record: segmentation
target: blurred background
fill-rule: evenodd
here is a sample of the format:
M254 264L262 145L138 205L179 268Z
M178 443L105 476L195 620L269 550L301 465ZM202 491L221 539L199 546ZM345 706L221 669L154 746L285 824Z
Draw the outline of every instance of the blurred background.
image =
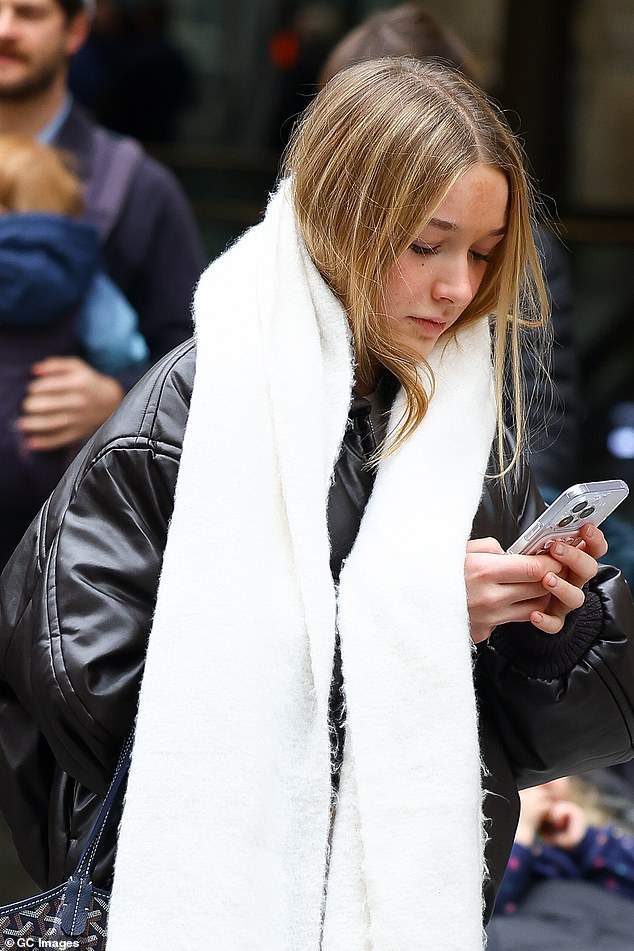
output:
M569 251L586 417L584 455L579 479L622 477L634 483L634 68L634 0L479 0L430 0L424 5L461 36L476 56L484 85L499 101L524 144L549 212L560 222L562 237ZM137 136L176 172L191 199L211 258L259 216L277 174L279 157L294 118L315 93L317 72L336 40L370 13L395 4L368 0L98 0L92 38L72 64L72 89L105 125ZM634 500L621 512L634 521Z

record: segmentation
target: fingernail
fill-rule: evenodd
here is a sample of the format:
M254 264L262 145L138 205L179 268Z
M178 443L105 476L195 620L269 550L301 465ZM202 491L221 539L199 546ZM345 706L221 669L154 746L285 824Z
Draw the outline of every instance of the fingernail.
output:
M554 587L557 583L557 577L555 574L551 574L547 576L546 580L546 584L551 587Z
M588 524L587 526L586 524L586 528L585 535L586 533L586 538L592 538L595 532L595 526Z
M564 545L561 543L556 543L554 547L554 553L557 555L562 555L564 552Z
M543 615L540 613L536 612L533 614L533 618L536 623L542 623L543 619Z

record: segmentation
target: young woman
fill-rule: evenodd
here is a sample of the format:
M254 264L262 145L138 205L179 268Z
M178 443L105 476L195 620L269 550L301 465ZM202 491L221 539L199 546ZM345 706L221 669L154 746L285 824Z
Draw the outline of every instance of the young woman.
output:
M2 579L0 795L25 865L38 881L60 880L71 868L137 710L134 755L118 844L108 950L159 948L168 934L175 948L342 949L481 949L483 886L487 916L511 848L518 810L517 786L632 756L632 600L617 570L596 564L607 548L600 529L584 529L583 544L531 557L503 553L543 506L521 458L523 439L519 354L524 326L533 335L547 310L531 230L531 198L517 143L481 91L439 66L398 59L358 65L336 76L311 105L289 149L283 179L262 221L207 269L196 292L196 341L175 350L140 383L73 465L26 536ZM516 432L501 431L506 360L514 367ZM108 882L112 857L98 872Z
M536 354L528 350L523 354L523 373L530 398L526 417L530 438L526 454L539 487L547 501L551 501L578 478L584 409L579 378L579 365L568 254L551 229L536 221L534 234L542 262L550 304L550 321L553 346L549 348L548 374L540 373ZM459 69L468 79L483 85L478 64L461 39L419 0L407 0L402 3L375 11L342 37L330 52L320 71L320 82L324 84L341 69L354 64L387 56L410 56L423 60L435 59Z

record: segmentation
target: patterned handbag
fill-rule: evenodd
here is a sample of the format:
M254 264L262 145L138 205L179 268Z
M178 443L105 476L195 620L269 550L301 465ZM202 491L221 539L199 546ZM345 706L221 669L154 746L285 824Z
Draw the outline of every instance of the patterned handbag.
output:
M94 951L105 951L110 892L93 886L91 879L102 836L114 807L123 795L123 781L128 772L133 739L131 735L124 745L116 770L101 808L76 867L67 882L35 896L0 908L0 950L27 948L32 949L53 948L63 951L71 949L90 949Z

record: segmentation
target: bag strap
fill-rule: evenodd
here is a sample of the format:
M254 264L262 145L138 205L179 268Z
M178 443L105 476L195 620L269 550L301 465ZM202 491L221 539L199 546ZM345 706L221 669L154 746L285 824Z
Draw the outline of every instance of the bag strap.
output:
M129 770L134 734L130 733L122 749L116 769L98 815L94 823L75 870L75 874L81 874L92 871L102 837L113 809L123 794L123 782Z
M86 209L85 220L98 231L102 244L106 243L118 219L134 175L144 155L143 149L138 142L128 136L116 137L98 126L93 130L94 162L91 176L87 183L84 196Z
M97 817L93 825L75 870L68 881L61 904L61 929L68 936L83 935L87 924L90 901L93 889L91 876L103 834L108 825L113 809L122 798L125 779L129 769L134 736L133 731L128 737L122 749L116 769Z

